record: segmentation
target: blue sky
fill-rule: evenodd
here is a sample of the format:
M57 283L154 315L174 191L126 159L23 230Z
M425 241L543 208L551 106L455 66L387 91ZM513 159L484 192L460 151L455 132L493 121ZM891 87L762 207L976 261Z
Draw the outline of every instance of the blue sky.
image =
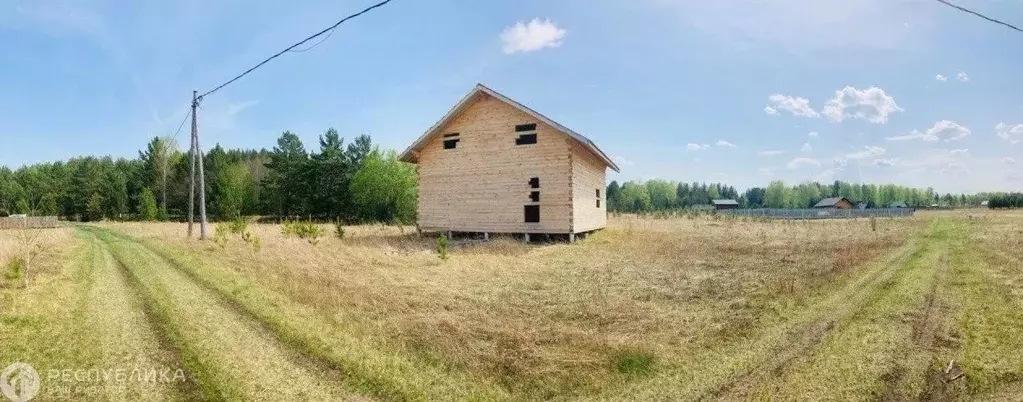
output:
M347 138L366 132L385 148L404 149L479 81L590 137L622 166L616 180L655 178L691 181L724 181L742 188L775 180L854 180L932 186L940 191L1023 190L1023 35L929 0L623 1L592 0L480 2L395 0L390 4L341 26L329 39L309 51L287 54L203 101L200 128L204 146L269 148L285 128L297 132L310 149L325 128L334 127ZM172 134L186 113L192 90L208 90L284 47L371 3L362 1L206 1L0 0L0 89L0 164L13 166L86 154L132 156L153 136ZM1023 0L960 0L962 5L1023 25ZM186 147L187 131L178 140Z

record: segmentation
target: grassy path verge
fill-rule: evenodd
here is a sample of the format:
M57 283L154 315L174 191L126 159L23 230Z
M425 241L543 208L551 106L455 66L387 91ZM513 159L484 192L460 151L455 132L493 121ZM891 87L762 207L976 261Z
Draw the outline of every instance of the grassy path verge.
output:
M247 317L240 315L217 295L200 286L156 255L138 243L116 239L103 232L95 232L110 249L118 262L123 265L138 288L140 294L171 341L180 351L183 364L200 384L204 399L253 400L284 399L311 400L338 400L352 397L341 388L339 375L312 364L305 357L288 350L258 324Z

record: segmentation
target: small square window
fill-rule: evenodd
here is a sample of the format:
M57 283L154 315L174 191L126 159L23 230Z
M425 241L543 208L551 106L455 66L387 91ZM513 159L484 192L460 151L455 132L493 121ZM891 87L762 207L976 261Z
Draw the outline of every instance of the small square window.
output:
M538 177L534 177L530 179L528 183L529 184L531 188L539 188L540 186L539 178Z
M540 200L540 192L538 191L532 191L529 196L530 199L534 202L539 202Z
M600 208L600 199L597 199L596 202L596 207L599 208Z
M450 140L445 140L443 141L443 145L444 149L455 149L457 145L457 143L461 140L457 139L448 139Z
M540 212L539 205L525 205L524 208L524 222L529 223L536 223L540 222Z

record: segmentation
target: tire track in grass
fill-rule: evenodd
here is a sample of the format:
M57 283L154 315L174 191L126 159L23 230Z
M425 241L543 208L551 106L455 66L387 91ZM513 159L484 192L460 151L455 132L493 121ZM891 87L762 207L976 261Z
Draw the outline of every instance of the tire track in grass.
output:
M785 323L765 328L755 339L710 350L698 349L693 361L712 361L711 365L675 368L664 375L634 383L612 399L651 399L690 400L740 399L755 385L780 372L794 360L804 357L821 344L840 320L854 314L871 300L884 288L890 286L899 268L911 259L918 257L926 243L921 236L914 236L907 244L892 252L862 265L859 272L830 289L823 289L814 304L781 313L791 318Z
M104 400L169 400L198 399L201 395L196 382L186 373L185 378L171 381L163 379L161 374L181 369L177 351L171 346L168 339L156 330L154 319L137 292L130 284L123 267L115 261L108 248L97 238L89 239L94 252L100 255L93 262L91 275L95 278L87 297L86 321L91 324L94 345L103 356L99 368L115 375L101 376ZM123 370L124 376L117 374L118 370Z
M133 279L143 297L163 326L174 344L181 350L184 365L196 378L202 389L204 399L231 400L328 400L353 399L340 385L340 379L336 374L320 370L305 357L288 350L260 325L248 317L240 315L217 296L199 285L141 245L130 241L113 240L101 231L101 237Z
M225 305L234 309L236 313L249 318L277 337L281 344L313 361L322 369L343 373L346 386L363 394L396 400L504 400L512 398L506 392L484 378L446 370L415 359L398 351L384 347L373 340L349 334L349 329L317 312L273 291L263 288L243 277L208 266L202 261L146 244L122 233L97 229L120 240L134 244L152 254L219 298Z
M759 386L783 374L788 367L801 359L805 359L825 342L828 336L841 322L859 313L867 305L875 301L889 290L897 279L899 269L910 261L921 257L926 245L924 242L915 239L912 243L876 268L834 294L818 306L819 318L806 325L796 327L787 332L782 342L767 359L757 363L719 387L697 399L729 400L749 399Z
M810 396L822 400L906 400L918 398L923 393L932 356L931 347L944 314L939 312L938 295L943 286L943 260L948 248L948 241L957 227L951 222L943 219L934 221L922 237L925 241L922 249L897 269L892 279L877 289L851 314L836 322L835 328L811 353L793 361L776 374L753 386L746 395L758 399L778 399L785 400Z

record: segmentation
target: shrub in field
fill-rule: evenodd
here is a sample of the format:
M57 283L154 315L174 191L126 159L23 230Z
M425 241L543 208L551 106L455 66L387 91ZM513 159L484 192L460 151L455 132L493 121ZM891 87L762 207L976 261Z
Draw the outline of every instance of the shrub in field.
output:
M870 220L870 224L872 232L876 232L877 230L877 221L876 217L871 216L869 220Z
M223 223L216 225L215 232L213 238L214 243L218 245L223 248L229 241L229 236L231 232L230 225Z
M242 218L237 218L229 223L222 223L217 225L213 239L215 243L222 247L226 247L230 237L235 234L239 234L241 239L251 246L258 252L262 246L259 238L247 230L247 221Z
M437 240L436 250L439 257L443 260L448 259L449 255L448 249L449 243L447 236L445 234L441 234Z
M343 223L339 220L334 223L335 229L335 234L337 238L342 239L344 238L345 234L345 229Z
M24 273L25 269L25 263L23 259L19 256L14 256L8 263L5 268L4 278L9 281L16 281L21 279Z
M286 236L294 236L303 239L307 239L310 244L315 244L318 242L318 238L322 235L322 229L312 222L294 221L289 220L284 222L282 230L282 234Z
M623 374L632 375L647 375L653 372L655 360L654 354L638 349L623 349L615 352L612 356L612 363L616 371Z

